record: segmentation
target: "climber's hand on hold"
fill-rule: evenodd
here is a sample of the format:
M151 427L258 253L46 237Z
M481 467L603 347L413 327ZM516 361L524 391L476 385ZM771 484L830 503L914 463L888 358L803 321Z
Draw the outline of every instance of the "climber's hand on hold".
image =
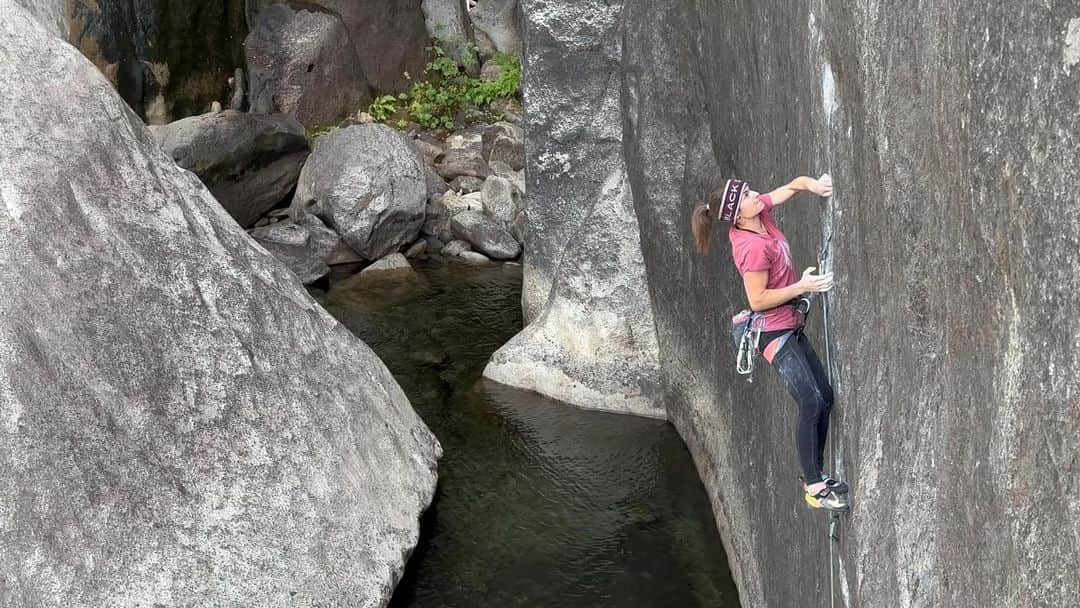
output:
M801 280L797 284L801 291L806 292L825 292L830 290L833 285L833 272L828 272L821 274L812 274L816 267L809 267L803 272Z
M812 179L808 189L815 194L822 197L830 197L833 192L833 185L831 176L827 173L815 180Z

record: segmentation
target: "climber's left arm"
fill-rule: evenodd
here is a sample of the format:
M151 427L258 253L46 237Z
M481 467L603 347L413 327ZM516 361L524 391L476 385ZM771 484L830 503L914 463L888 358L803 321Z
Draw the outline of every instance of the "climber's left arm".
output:
M832 195L832 181L830 176L827 174L818 179L805 176L801 176L796 178L787 184L776 189L769 193L769 195L774 206L782 204L799 192L804 191L808 191L823 197L828 197Z

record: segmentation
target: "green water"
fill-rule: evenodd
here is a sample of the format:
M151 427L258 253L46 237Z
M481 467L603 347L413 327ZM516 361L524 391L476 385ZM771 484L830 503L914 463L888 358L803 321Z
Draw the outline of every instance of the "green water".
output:
M418 263L418 275L410 279L346 280L321 298L329 311L372 347L386 363L444 448L436 499L422 521L421 540L391 603L391 608L612 607L738 607L738 598L703 487L686 449L670 424L655 420L583 410L485 380L480 375L490 354L520 329L520 266L476 266L433 261Z

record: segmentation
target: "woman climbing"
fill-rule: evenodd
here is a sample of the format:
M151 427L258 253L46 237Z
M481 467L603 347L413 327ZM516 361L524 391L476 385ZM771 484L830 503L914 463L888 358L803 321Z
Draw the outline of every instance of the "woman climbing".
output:
M713 225L717 217L730 225L729 234L734 261L741 276L750 307L755 314L752 325L762 330L757 344L763 346L762 354L778 372L799 408L796 436L796 447L803 474L804 497L811 507L835 510L847 509L847 487L845 483L833 479L823 472L823 457L833 396L833 392L816 352L802 331L805 319L795 304L804 293L829 291L833 282L832 273L813 274L814 267L807 268L798 279L786 237L774 223L771 212L774 207L784 203L801 191L808 191L825 198L832 195L831 177L825 175L818 179L799 177L766 195L755 192L742 180L732 179L710 191L705 204L697 207L692 216L692 233L700 253L707 254Z

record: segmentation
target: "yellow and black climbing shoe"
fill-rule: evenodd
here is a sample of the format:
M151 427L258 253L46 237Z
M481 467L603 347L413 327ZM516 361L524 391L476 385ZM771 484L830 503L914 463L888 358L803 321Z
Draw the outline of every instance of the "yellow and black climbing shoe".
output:
M847 500L843 495L839 494L828 488L826 488L815 494L811 494L808 492L804 491L804 499L810 507L819 509L823 508L832 511L845 511L849 509L849 504Z
M823 473L821 476L821 480L825 483L827 488L838 494L847 494L849 491L848 485L842 481L835 480Z

